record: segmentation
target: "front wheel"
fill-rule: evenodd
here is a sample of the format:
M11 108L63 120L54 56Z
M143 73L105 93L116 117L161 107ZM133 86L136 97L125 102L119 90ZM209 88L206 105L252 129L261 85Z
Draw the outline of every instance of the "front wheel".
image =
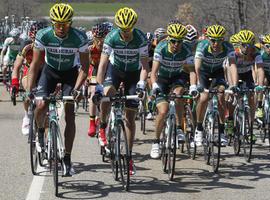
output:
M50 129L50 133L52 137L52 159L53 175L55 190L55 196L58 196L58 183L59 185L58 178L58 162L59 164L58 155L58 149L57 140L58 128L56 123L55 122L51 122Z
M250 162L252 154L253 142L253 133L252 126L250 122L250 115L248 111L245 111L243 118L242 125L242 132L243 138L242 138L244 153L245 160L248 162Z
M173 180L174 174L175 174L175 170L176 152L177 147L176 134L176 121L175 116L171 116L171 126L168 138L168 172L169 180Z

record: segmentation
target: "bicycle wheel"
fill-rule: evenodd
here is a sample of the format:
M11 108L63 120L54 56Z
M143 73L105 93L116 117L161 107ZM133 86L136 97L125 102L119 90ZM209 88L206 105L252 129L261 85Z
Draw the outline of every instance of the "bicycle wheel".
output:
M127 192L129 190L130 180L130 152L126 135L124 124L122 121L118 121L116 129L116 134L117 134L119 139L121 139L117 141L120 143L120 149L119 154L120 158L119 161L119 165L121 180L123 187Z
M168 154L166 150L166 148L167 134L165 133L166 131L166 127L164 127L162 135L161 144L161 154L162 168L163 172L167 172L167 166Z
M176 142L176 121L175 116L172 115L171 118L171 126L169 134L168 152L168 172L169 180L173 180L174 174L175 174L175 170L176 152L177 145Z
M190 106L186 106L185 108L186 112L185 113L186 115L184 119L185 119L184 128L184 132L186 135L186 142L185 140L188 155L194 159L195 157L196 152L196 148L194 140L194 135L195 127L193 118L193 114L191 109Z
M37 135L36 128L34 120L34 115L32 111L30 115L29 114L30 121L29 138L30 150L30 154L31 170L33 175L36 175L37 173L37 169L39 157L39 153L37 152L36 145L36 141Z
M111 166L112 172L114 180L118 181L119 177L118 170L118 163L119 163L117 159L116 158L116 154L117 150L119 153L119 147L116 142L117 140L116 136L115 131L110 128L111 127L111 123L109 123L108 136L108 145L110 152L110 157L109 155Z
M238 116L239 114L237 110L236 109L234 116L234 122L235 126L233 136L233 145L234 153L235 155L239 155L240 151L241 143L240 134L241 136L241 127L240 129L241 122L242 120L240 116Z
M250 123L250 116L249 111L245 110L245 112L243 116L242 127L242 131L243 136L244 136L242 140L243 142L244 156L246 161L249 162L250 162L252 154L253 140L252 142L253 134L252 125Z
M58 196L58 186L59 182L58 177L58 153L57 136L58 132L57 134L58 129L57 125L53 120L50 125L50 129L52 137L52 159L53 175L55 190L55 196Z
M219 117L217 113L215 113L212 120L210 122L210 127L211 137L212 137L210 141L211 141L209 145L209 155L208 155L210 159L210 166L211 164L214 172L215 173L219 172L218 171L220 161L220 157L221 139L221 135L219 131Z
M144 135L146 134L145 129L145 125L146 121L145 112L143 111L140 115L141 126L141 130Z

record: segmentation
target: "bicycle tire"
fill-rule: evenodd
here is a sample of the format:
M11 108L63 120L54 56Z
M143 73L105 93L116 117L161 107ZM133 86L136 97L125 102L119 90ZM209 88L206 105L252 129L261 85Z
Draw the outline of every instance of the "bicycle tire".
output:
M234 153L237 157L238 156L240 152L241 143L240 134L241 136L241 131L240 124L242 123L240 123L242 119L237 115L239 114L238 110L236 110L234 116L234 122L235 126L233 136L233 147Z
M13 106L16 106L16 88L14 87L12 87L11 92L11 100L13 104Z
M53 120L50 125L50 131L52 136L52 140L53 154L52 153L53 161L53 176L55 191L55 196L58 196L58 188L59 184L58 171L58 164L59 162L58 157L58 153L57 136L58 132L57 134L58 129L57 125Z
M109 122L110 125L108 131L108 143L109 141L108 145L110 150L110 157L109 155L111 167L113 177L115 181L118 181L119 177L117 176L119 176L118 167L118 161L117 161L115 156L116 154L116 150L117 146L116 141L116 136L114 130L111 130L111 122Z
M31 171L33 175L35 175L37 174L37 170L39 153L37 152L36 145L36 141L37 135L34 120L34 112L32 112L29 116L30 120L29 133L29 141L30 151L30 155Z
M184 127L184 132L186 135L186 139L185 144L186 142L186 147L188 155L194 159L195 159L196 151L195 143L194 141L195 127L193 118L193 114L191 109L190 106L185 106L186 113Z
M167 136L165 133L165 127L164 127L162 135L161 144L161 154L162 168L163 172L167 172L167 165L168 155L166 150L166 146Z
M244 136L242 140L243 142L243 147L245 160L248 162L250 162L252 156L253 140L252 142L253 135L252 124L251 126L250 120L250 116L249 111L245 110L243 117L243 122L242 126L243 136Z
M146 121L145 112L143 111L140 115L141 126L141 130L143 135L146 135L145 127Z
M169 135L168 155L168 174L169 180L173 180L175 174L175 170L176 154L177 145L176 142L176 120L174 115L173 115L169 117L171 117L171 127Z
M131 157L127 139L126 134L125 127L123 121L118 121L116 128L117 129L117 133L119 140L118 140L120 148L120 152L119 150L120 156L119 165L121 180L124 190L128 191L129 190L130 182L130 157Z
M220 125L219 121L219 117L218 113L215 113L214 116L213 120L210 125L212 134L212 140L209 145L210 145L209 151L210 151L209 157L211 160L211 162L210 163L215 174L216 172L217 174L219 167L220 159L221 141L221 134L219 131L219 125Z

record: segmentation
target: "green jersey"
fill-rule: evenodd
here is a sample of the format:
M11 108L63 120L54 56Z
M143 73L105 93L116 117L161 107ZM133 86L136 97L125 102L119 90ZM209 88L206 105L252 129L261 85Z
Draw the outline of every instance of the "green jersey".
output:
M16 40L12 37L9 37L5 39L3 46L3 48L7 48L7 51L5 56L7 56L10 62L11 60L13 61L15 60L18 53L21 47L21 43L20 40Z
M235 52L233 47L229 42L225 41L222 44L222 51L217 54L213 52L212 51L210 44L210 41L206 40L203 40L198 43L195 54L195 59L197 58L202 59L202 63L201 68L202 71L206 71L210 73L212 73L218 70L223 68L223 62L224 62L226 58L235 58Z
M184 43L182 43L182 45L181 50L177 53L174 54L169 51L169 44L168 40L164 40L159 43L155 49L154 56L153 60L159 62L160 66L158 72L158 76L162 77L163 78L169 78L177 76L181 75L180 74L183 70L183 64L193 64L194 62L194 56L192 55L192 51L188 45Z
M260 53L262 57L264 69L267 74L270 75L270 54L267 53L263 50L261 50Z
M87 38L86 34L76 29L71 27L66 37L64 38L60 38L55 35L53 27L48 27L39 31L38 31L36 35L34 47L41 50L45 50L45 62L51 67L59 71L66 71L71 69L79 65L80 65L79 52L88 52Z
M118 69L122 71L136 71L141 69L141 65L140 60L141 57L148 57L148 49L147 40L144 33L141 31L137 29L133 29L133 38L131 41L127 42L123 41L120 36L120 30L121 29L117 28L111 31L106 37L104 42L103 47L102 53L107 55L110 56L109 59L112 65Z

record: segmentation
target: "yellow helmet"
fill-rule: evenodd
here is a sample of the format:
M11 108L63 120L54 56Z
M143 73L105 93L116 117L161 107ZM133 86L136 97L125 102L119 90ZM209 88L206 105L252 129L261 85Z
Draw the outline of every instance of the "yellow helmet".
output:
M185 26L179 23L175 23L173 24L169 24L167 28L167 34L171 37L178 39L182 39L185 38L186 35L188 31L187 30Z
M264 36L263 41L264 44L270 44L270 34L268 34Z
M63 22L67 22L72 21L72 18L74 13L73 8L68 4L62 3L58 3L54 5L53 5L50 10L50 19L53 21L62 23Z
M255 36L253 32L249 30L241 30L238 34L239 39L240 43L249 44L254 44L255 42Z
M121 8L116 12L115 17L115 24L120 28L125 30L126 29L132 29L136 23L138 18L138 17L137 13L131 8L126 7L122 8Z
M239 34L234 34L230 37L229 41L231 44L235 44L240 42L238 35Z
M223 38L226 32L226 30L223 26L219 25L214 25L210 26L207 28L206 35L211 38Z

